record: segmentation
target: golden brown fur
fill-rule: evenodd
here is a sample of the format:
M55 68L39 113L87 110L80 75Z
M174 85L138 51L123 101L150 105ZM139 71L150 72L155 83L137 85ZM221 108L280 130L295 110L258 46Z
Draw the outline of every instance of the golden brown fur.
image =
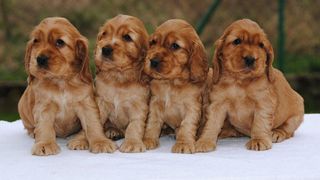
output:
M102 126L99 120L99 115L97 106L94 99L92 79L89 68L88 47L87 41L69 21L63 18L55 17L44 19L32 32L30 36L30 40L27 45L25 59L25 66L28 76L28 86L20 100L18 107L24 125L30 135L35 138L35 143L32 149L32 154L37 155L49 155L56 154L61 150L56 142L56 136L61 137L65 137L79 131L82 126L83 130L74 139L69 140L68 147L71 149L90 149L93 153L104 152L113 152L116 148L115 144L104 136Z
M223 137L230 136L237 136L241 133L251 137L250 141L245 146L251 150L266 150L271 148L273 142L280 142L293 136L294 132L299 126L303 120L304 111L303 98L292 89L281 72L272 67L273 58L274 56L272 47L265 34L258 24L248 19L244 19L235 22L227 28L221 38L217 40L213 62L214 70L213 83L209 97L210 104L207 109L206 116L207 121L196 144L196 152L203 152L210 151L215 148L218 135L222 127L226 128L221 132Z
M107 21L101 28L98 35L95 53L95 62L97 69L96 83L97 101L100 111L101 119L105 127L107 136L111 138L116 138L125 136L125 140L120 147L120 152L141 152L146 150L145 146L142 141L148 110L149 88L142 70L143 63L147 49L148 43L148 35L143 23L138 19L134 17L125 15L119 15Z
M172 152L179 153L194 153L195 149L194 145L196 133L201 116L201 110L205 83L208 71L208 64L205 50L198 36L193 28L186 21L175 19L167 21L158 27L150 39L150 46L147 55L144 70L152 79L151 84L151 98L149 108L149 113L144 140L147 149L155 149L159 144L159 136L161 131L161 127L166 124L175 130L176 136L176 144L172 147Z

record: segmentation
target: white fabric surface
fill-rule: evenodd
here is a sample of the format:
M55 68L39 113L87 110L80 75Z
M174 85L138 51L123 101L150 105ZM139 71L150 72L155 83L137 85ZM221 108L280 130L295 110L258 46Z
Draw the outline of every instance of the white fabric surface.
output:
M295 137L278 144L274 144L271 150L260 152L250 151L245 148L245 144L249 138L231 138L219 140L216 151L208 153L201 153L189 155L183 154L174 154L170 152L171 148L175 140L171 137L162 137L160 141L160 147L155 150L145 152L147 153L129 154L121 153L118 151L112 154L93 154L86 151L74 151L68 150L66 146L67 139L58 139L58 143L61 147L61 151L58 155L43 157L31 156L31 150L34 140L28 136L23 128L22 122L18 121L11 123L0 121L0 180L27 179L43 179L47 180L54 179L107 179L111 180L116 179L206 179L320 179L320 114L310 114L305 116L305 121L295 134ZM118 141L118 146L123 141Z

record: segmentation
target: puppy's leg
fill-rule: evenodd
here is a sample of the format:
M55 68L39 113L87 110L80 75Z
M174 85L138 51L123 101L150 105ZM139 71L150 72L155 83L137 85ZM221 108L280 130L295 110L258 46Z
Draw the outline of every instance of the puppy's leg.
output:
M112 141L111 140L106 138L103 132L103 128L100 120L99 119L99 113L97 105L92 97L87 97L86 99L78 103L76 107L75 107L77 115L79 118L81 122L82 127L85 132L87 139L89 143L89 148L91 152L96 153L101 153L106 152L110 153L115 151L117 148L116 144Z
M143 152L146 150L146 146L144 144L142 140L144 134L145 124L148 108L147 104L144 104L141 103L128 107L128 112L130 120L128 127L126 129L125 135L125 139L121 146L119 150L122 152Z
M228 120L225 120L224 123L223 128L222 128L220 133L218 137L220 139L231 137L240 137L244 136L243 134L239 132L232 126Z
M199 106L192 109L188 109L184 119L183 119L179 128L176 133L176 142L174 146L172 148L172 152L177 153L194 153L195 151L195 140L198 124L200 120L201 113L200 112L201 105L199 104L197 105L193 105L195 106Z
M157 148L159 145L159 138L161 131L162 126L163 124L161 108L162 109L164 108L163 105L156 101L151 101L149 109L149 114L146 126L145 134L143 140L143 141L145 145L148 150Z
M277 143L282 142L282 141L291 137L294 135L294 131L299 127L303 120L303 113L302 115L298 115L291 117L286 121L279 127L275 129L272 130L272 141L273 143Z
M89 149L89 144L85 134L84 130L82 130L77 134L75 135L73 139L69 140L69 141L67 145L70 150L85 150Z
M114 108L112 104L105 101L104 100L104 99L100 97L96 97L96 101L99 109L100 117L101 122L104 128L104 130L106 137L113 140L117 140L123 138L124 136L122 132L115 126L112 124L108 118L108 117L110 113Z
M275 96L272 96L266 97L270 94L266 93L265 94L265 99L264 97L260 97L261 99L256 103L258 103L255 111L254 114L251 130L251 138L247 144L246 145L247 149L259 151L271 149L272 145L271 131L272 129L274 119L275 101L275 100L270 98Z
M41 156L48 155L52 155L56 154L60 152L60 149L56 142L56 134L54 128L55 115L58 109L58 107L54 104L45 105L41 104L39 104L34 107L37 109L35 113L35 119L37 120L37 124L35 130L35 143L32 149L32 154Z
M26 91L23 94L18 104L18 109L20 117L22 120L24 126L27 131L29 136L33 138L35 137L34 132L36 123L35 123L32 110L33 109L32 105L34 104L34 96L32 91L31 88L27 87Z
M212 151L216 148L216 144L218 137L219 134L226 118L227 110L227 105L222 103L213 103L208 106L208 107L206 111L206 118L207 120L200 136L196 143L196 152L205 152Z

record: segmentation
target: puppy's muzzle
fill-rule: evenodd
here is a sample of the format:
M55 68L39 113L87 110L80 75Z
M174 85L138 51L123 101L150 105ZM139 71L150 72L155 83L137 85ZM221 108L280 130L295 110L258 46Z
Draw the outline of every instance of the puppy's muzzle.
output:
M102 54L103 56L108 58L112 56L113 52L113 48L110 46L106 46L102 48Z
M49 57L45 55L41 55L43 54L39 55L36 59L37 61L37 65L42 68L44 68L48 67L48 63Z
M158 69L160 63L160 59L158 58L152 58L150 61L150 67L154 69Z
M246 66L248 67L252 67L254 64L256 59L254 57L250 56L246 56L243 58Z

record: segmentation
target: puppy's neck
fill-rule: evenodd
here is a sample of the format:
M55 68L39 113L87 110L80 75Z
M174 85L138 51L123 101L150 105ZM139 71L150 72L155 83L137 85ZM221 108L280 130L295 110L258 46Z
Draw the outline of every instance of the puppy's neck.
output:
M255 82L266 77L261 76L253 76L255 77L250 76L244 77L238 74L234 73L226 73L222 75L221 82L225 84L233 85L236 84L242 86L246 86L250 84L254 84L252 83Z
M83 85L86 85L80 79L80 77L76 76L72 77L66 78L59 77L53 78L36 79L38 78L33 79L31 84L29 85L41 86L45 86L50 87L54 89L64 89L67 87L76 87L80 85L83 87Z
M181 86L185 86L186 85L191 84L188 80L176 78L177 79L153 79L152 81L152 85L153 83L160 84L164 84L172 86L177 86L177 87Z
M129 68L122 70L117 69L115 68L111 68L107 70L102 70L97 72L97 76L106 82L111 82L123 84L121 83L131 83L129 82L136 83L134 82L138 83L140 81L141 71L141 67L140 69L137 65L136 67Z

